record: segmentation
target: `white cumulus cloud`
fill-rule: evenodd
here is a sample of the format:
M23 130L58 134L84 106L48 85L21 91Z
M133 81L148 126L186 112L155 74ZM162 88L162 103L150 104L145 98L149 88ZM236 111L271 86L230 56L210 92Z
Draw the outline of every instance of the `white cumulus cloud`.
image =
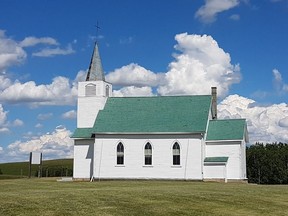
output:
M240 15L238 14L234 14L230 16L230 19L233 20L237 21L240 20Z
M221 102L218 106L219 115L219 119L224 118L246 118L247 120L250 143L253 144L256 142L288 142L288 135L287 131L288 123L288 104L285 103L269 105L270 106L262 106L258 104L253 100L237 95L230 95Z
M25 103L29 104L30 106L49 105L74 105L76 101L77 90L75 85L74 87L68 78L59 76L54 78L51 84L43 85L37 85L34 81L30 81L25 83L21 83L17 80L12 84L6 88L0 91L0 101L2 102L14 104Z
M68 158L72 158L73 154L73 140L70 138L71 132L64 127L59 125L51 134L46 134L34 139L24 142L20 141L16 141L12 143L5 149L6 157L0 160L0 162L7 161L22 161L28 159L29 152L33 152L35 151L43 153L43 159Z
M75 49L74 51L71 45L72 44L70 44L64 49L62 49L58 47L54 48L46 48L38 52L35 52L31 55L35 56L40 57L51 57L57 55L67 55L75 53Z
M0 74L8 68L12 66L17 65L24 62L27 57L27 53L25 50L26 47L30 47L35 46L39 44L43 44L49 46L37 52L35 52L31 55L43 57L48 57L58 55L66 55L71 54L75 52L70 44L64 49L60 48L58 43L55 38L47 37L42 37L38 38L33 36L26 37L26 38L19 42L5 35L5 31L0 29ZM55 47L49 47L51 46L57 46Z
M8 121L7 115L8 117L8 111L5 111L1 103L0 106L0 133L6 133L10 132L10 127L17 127L25 125L23 121L19 119L15 119L15 120L11 122L12 121Z
M124 87L119 90L113 90L113 96L116 97L128 97L139 96L137 97L144 96L153 96L152 88L150 87L143 87L127 86L129 87Z
M0 127L0 133L9 133L11 131L6 127Z
M283 80L282 75L278 69L273 69L272 72L273 78L272 76L273 90L267 91L258 90L255 92L251 94L253 98L259 98L261 99L269 97L281 97L287 95L288 91L288 84Z
M0 133L5 133L9 132L9 129L7 127L7 115L8 111L5 111L1 103L0 106Z
M8 87L12 84L11 80L7 77L5 75L4 73L4 75L0 75L0 91Z
M8 111L5 111L1 103L0 105L0 126L4 124L5 123L7 119L7 115Z
M273 69L274 82L273 80L274 87L279 94L288 93L288 84L284 83L284 81L283 81L281 73L277 69Z
M159 73L157 74L138 65L139 64L131 63L131 64L121 67L121 68L109 73L106 77L106 80L114 85L119 86L117 85L123 86L130 85L132 82L134 86L142 87L145 86L158 86L161 81L162 76L163 78L163 74Z
M215 21L217 16L217 14L235 7L239 5L240 1L238 0L205 0L205 5L201 6L197 11L195 15L195 17L200 19L202 22L207 23L211 23Z
M26 104L32 107L35 107L43 105L75 105L77 97L78 81L83 81L85 78L85 73L87 72L81 70L77 74L75 80L69 80L68 78L59 76L54 78L51 84L41 85L37 85L34 81L30 81L23 83L17 80L13 81L3 75L0 75L0 102L4 103L15 104Z
M38 114L37 119L43 121L49 119L53 117L53 113L40 113L42 114Z
M19 119L17 119L13 121L12 124L13 127L23 126L24 124L25 123L21 120Z
M88 70L87 71L83 70L80 70L77 74L75 79L74 80L73 85L76 85L74 86L78 85L78 82L85 81Z
M285 128L287 128L288 131L288 115L279 120L279 126Z
M181 52L181 53L176 56L176 60L169 65L169 70L165 75L165 85L161 85L158 89L158 93L161 95L197 94L210 94L211 87L214 86L218 88L218 93L220 97L226 96L228 94L230 86L239 82L241 78L239 65L232 65L229 53L226 53L211 36L203 35L204 36L196 35L189 35L186 33L178 34L175 38L178 43L175 48Z
M63 113L62 116L63 119L76 119L77 115L77 112L74 110L70 110L70 111Z
M175 56L175 60L169 64L169 70L165 73L156 73L146 69L138 64L132 63L119 69L117 69L107 74L106 79L114 85L123 87L122 89L114 91L114 96L126 96L145 95L153 95L153 91L161 95L206 94L210 94L212 85L218 87L218 95L222 97L226 96L229 92L230 87L234 84L240 82L241 78L240 69L239 65L232 65L229 53L226 53L211 36L203 35L190 35L186 33L182 33L175 36L177 43L175 48L179 53Z
M43 126L43 124L39 123L38 122L35 126L35 128L42 128Z
M1 30L0 31L0 71L2 71L9 67L13 65L16 65L23 62L26 59L27 55L23 48L15 41L9 38L5 35L5 31Z
M35 37L30 36L28 37L27 37L18 44L22 47L27 47L34 46L38 44L45 44L54 45L58 45L58 43L54 38L48 37L37 38Z

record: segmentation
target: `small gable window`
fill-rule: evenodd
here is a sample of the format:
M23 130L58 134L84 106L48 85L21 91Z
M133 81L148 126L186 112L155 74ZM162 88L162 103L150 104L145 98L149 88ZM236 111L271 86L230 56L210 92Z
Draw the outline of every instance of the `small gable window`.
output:
M180 147L178 143L176 141L173 146L173 165L180 165Z
M106 97L109 97L109 92L110 90L109 85L106 85Z
M145 164L146 165L152 165L152 147L150 143L148 142L145 146L144 150Z
M117 165L123 165L124 163L124 147L122 143L120 142L117 146Z
M95 96L96 94L96 85L94 84L87 84L85 87L85 95L88 96Z

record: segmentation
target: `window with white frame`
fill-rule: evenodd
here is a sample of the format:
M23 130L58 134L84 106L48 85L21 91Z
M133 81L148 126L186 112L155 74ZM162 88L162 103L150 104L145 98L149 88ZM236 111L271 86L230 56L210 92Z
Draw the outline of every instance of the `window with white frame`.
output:
M152 165L152 147L150 143L149 142L145 145L144 149L145 165Z
M180 147L178 143L176 142L175 142L172 149L173 153L173 165L180 165Z
M120 142L117 146L117 165L123 165L124 163L124 145Z

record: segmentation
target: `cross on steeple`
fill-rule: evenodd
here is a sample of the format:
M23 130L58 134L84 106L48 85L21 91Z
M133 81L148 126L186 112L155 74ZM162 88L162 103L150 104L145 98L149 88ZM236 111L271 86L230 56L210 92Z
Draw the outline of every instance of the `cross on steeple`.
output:
M97 42L99 31L99 29L101 29L98 23L98 20L96 26L95 24L96 30L96 40Z
M97 32L96 39L94 47L94 50L91 59L88 71L86 78L86 81L105 81L105 77L99 52L97 39L98 37L98 31L100 28L97 20L97 25L95 25Z

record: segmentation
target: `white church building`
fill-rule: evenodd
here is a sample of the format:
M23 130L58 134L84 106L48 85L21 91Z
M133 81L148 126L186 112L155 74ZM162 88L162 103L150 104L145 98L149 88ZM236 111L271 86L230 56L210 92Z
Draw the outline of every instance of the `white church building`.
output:
M78 83L77 128L72 136L74 140L74 163L73 176L74 180L113 179L158 179L191 180L202 180L239 181L246 180L246 144L248 140L248 133L245 119L217 119L217 89L212 87L211 95L167 96L139 97L112 97L112 84L105 81L105 77L103 71L97 43L96 42L90 65L85 81Z

